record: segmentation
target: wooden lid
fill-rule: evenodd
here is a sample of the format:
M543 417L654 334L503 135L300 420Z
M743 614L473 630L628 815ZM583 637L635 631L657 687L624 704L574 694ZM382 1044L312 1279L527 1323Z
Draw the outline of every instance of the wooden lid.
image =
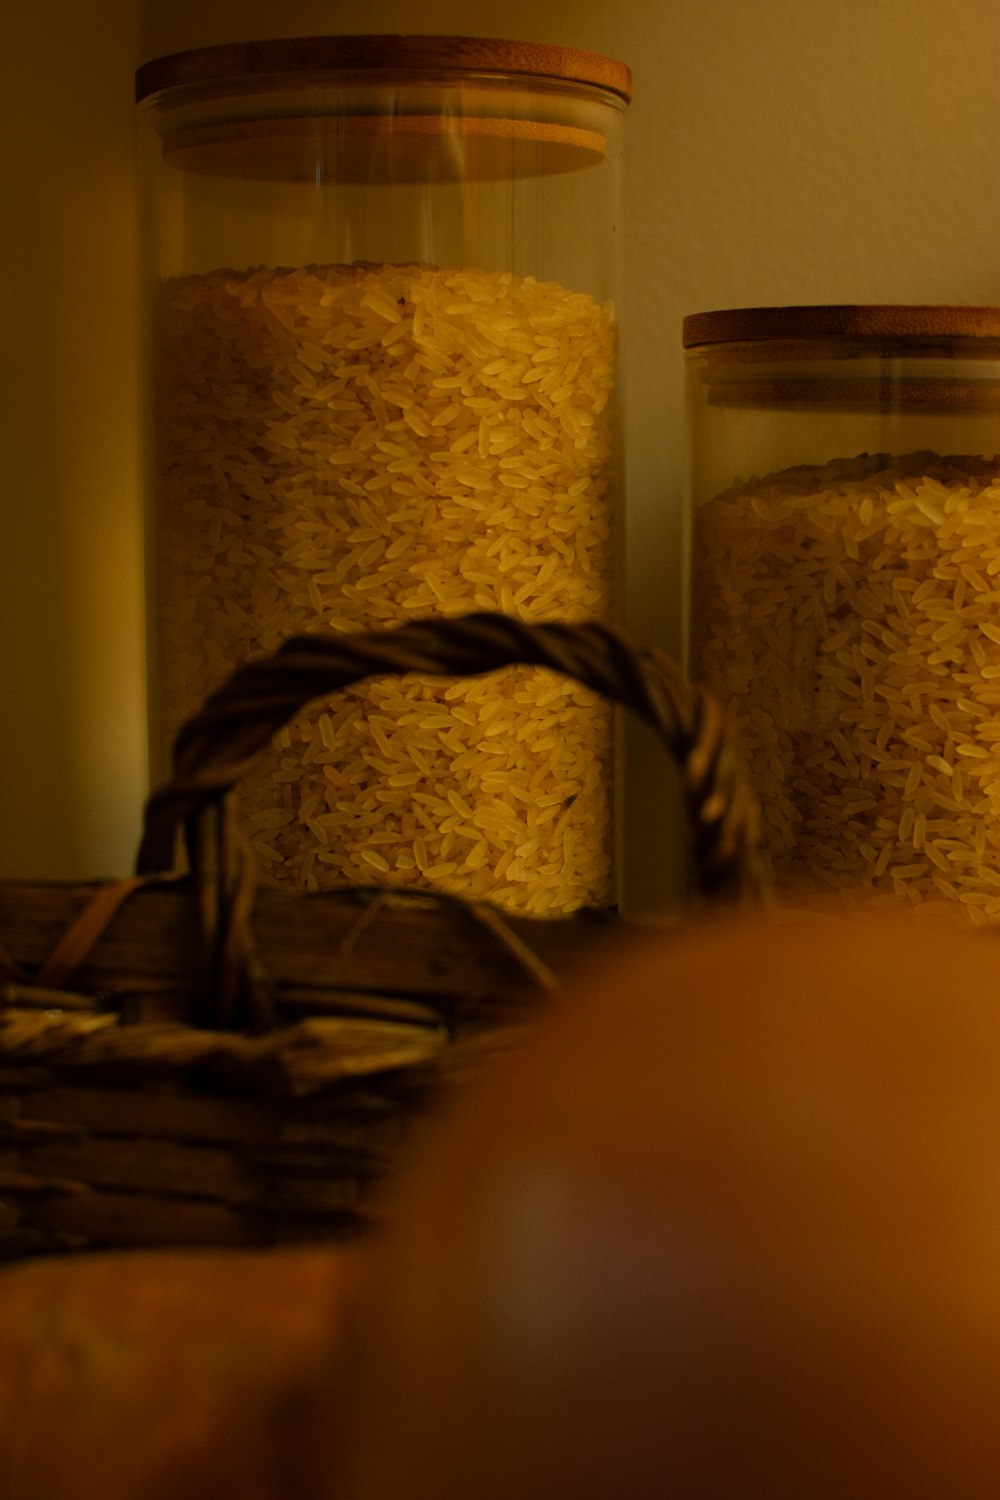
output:
M343 35L237 43L172 54L146 63L137 70L135 81L136 100L182 85L233 82L259 76L313 72L444 73L507 76L568 81L605 89L627 102L631 99L631 73L624 64L599 54L567 47L479 38L414 35Z
M683 341L685 349L715 344L797 339L910 340L921 342L938 339L965 338L1000 338L1000 307L920 305L818 305L814 306L764 307L723 310L689 315L683 321Z
M294 117L233 122L172 132L164 142L164 158L180 169L201 174L263 181L316 182L318 162L327 181L404 183L489 180L527 175L545 176L598 164L604 159L606 141L599 132L542 121L472 116L398 115L338 116L328 119Z
M866 379L839 379L835 377L810 379L711 380L706 392L708 406L763 411L861 413L940 415L991 416L995 419L1000 412L1000 382L986 378L966 381L875 377Z

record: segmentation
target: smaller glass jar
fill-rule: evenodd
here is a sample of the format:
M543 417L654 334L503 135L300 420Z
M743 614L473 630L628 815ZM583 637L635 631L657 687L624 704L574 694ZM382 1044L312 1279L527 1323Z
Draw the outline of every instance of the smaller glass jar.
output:
M833 888L848 897L990 923L1000 919L1000 309L963 307L824 306L734 310L694 315L685 319L692 514L690 648L691 673L718 694L732 713L763 807L765 851L780 890L813 894Z

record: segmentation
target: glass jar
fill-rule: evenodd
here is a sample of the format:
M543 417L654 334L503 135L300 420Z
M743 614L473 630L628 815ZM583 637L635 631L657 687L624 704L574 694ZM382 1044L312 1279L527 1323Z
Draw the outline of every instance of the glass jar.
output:
M692 504L690 661L692 673L716 692L731 709L763 807L765 847L777 884L787 893L833 890L855 899L989 924L1000 918L1000 309L967 307L824 306L733 310L686 318Z
M569 49L464 38L344 36L224 46L160 59L139 69L147 333L150 644L153 760L161 775L175 729L237 665L301 631L374 629L415 617L498 609L530 621L611 619L616 607L618 478L616 314L622 123L629 92L629 70L615 61ZM240 817L266 873L307 890L345 882L429 886L539 916L614 903L612 711L583 689L533 668L453 684L417 677L368 684L303 714L281 735L266 766L241 789Z

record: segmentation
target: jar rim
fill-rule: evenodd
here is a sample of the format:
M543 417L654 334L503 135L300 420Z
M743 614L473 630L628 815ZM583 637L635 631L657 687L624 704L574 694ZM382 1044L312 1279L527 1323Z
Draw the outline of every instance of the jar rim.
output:
M1000 307L980 306L901 304L847 304L736 308L691 314L683 319L683 347L690 349L712 344L824 338L915 340L958 338L1000 338Z
M265 40L221 45L174 53L145 62L135 74L135 100L140 103L152 94L183 85L232 82L250 77L323 71L433 73L512 75L528 79L565 81L597 87L618 95L627 105L631 98L631 71L625 64L601 54L570 47L495 39L429 35L381 35L355 34Z

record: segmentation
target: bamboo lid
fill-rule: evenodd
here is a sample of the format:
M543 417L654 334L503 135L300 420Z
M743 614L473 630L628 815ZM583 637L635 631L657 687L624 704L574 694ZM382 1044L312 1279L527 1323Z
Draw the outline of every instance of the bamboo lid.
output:
M135 73L135 98L139 102L152 94L182 85L233 82L259 76L333 71L350 72L513 76L525 80L553 79L593 86L614 93L627 103L631 97L631 74L627 66L603 55L568 47L480 38L420 35L344 35L272 40L224 45L173 54L144 63Z
M551 175L597 164L604 158L606 142L602 133L554 122L480 116L427 115L353 116L270 118L230 122L172 132L164 140L164 158L181 169L211 176L252 178L259 181L316 182L318 160L323 163L323 177L341 182L439 182Z
M187 173L264 181L422 183L546 176L599 164L606 154L604 106L620 107L630 94L630 70L612 59L570 48L472 38L424 36L333 36L236 44L176 54L143 65L135 76L138 101L166 95L160 124L165 160ZM541 86L554 80L603 90L604 100L553 97ZM391 106L380 112L376 99L363 101L367 87L391 90ZM181 111L168 109L175 89Z
M691 314L683 321L683 342L686 349L712 344L801 339L832 340L897 339L923 341L958 338L1000 338L1000 307L933 305L830 305L742 308Z

